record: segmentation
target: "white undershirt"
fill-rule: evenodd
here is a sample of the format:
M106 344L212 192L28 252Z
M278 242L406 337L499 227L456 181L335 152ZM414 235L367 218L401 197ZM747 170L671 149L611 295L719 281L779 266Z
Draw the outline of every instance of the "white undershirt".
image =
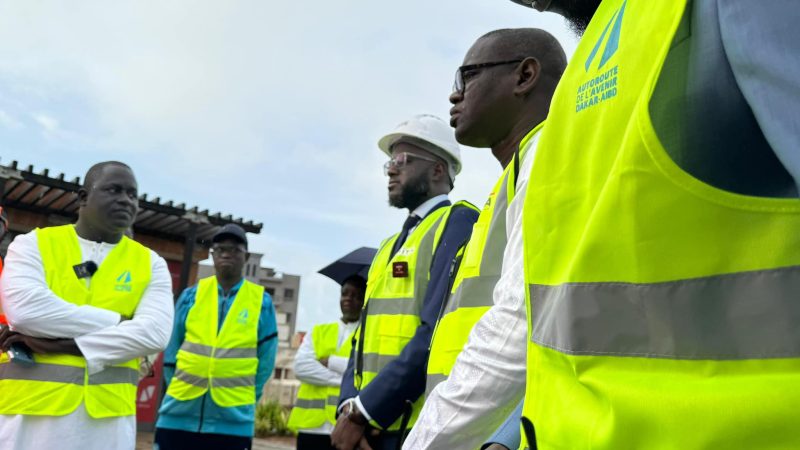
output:
M479 448L505 420L522 398L525 386L527 321L526 317L522 235L522 212L526 188L539 136L537 133L528 143L528 149L522 157L516 188L517 194L509 205L506 215L506 223L508 240L504 254L501 276L493 291L493 305L475 325L447 380L437 385L426 401L418 419L403 446L407 450L443 450Z
M163 350L167 345L171 332L174 315L170 275L165 260L151 251L152 272L151 280L142 297L132 319L121 322L118 313L88 305L78 306L63 300L54 294L47 286L35 232L16 237L9 247L0 284L0 300L9 322L15 330L32 336L47 338L73 338L86 359L89 372L96 373L109 366ZM73 413L63 416L0 415L0 440L3 450L23 450L51 448L61 450L131 450L135 448L136 430L135 415L103 419L94 419L88 416L82 403ZM99 266L116 244L98 243L79 238L83 261L94 261Z
M317 359L313 342L312 333L306 333L302 343L297 352L295 359L294 367L296 378L303 383L321 386L330 386L339 387L350 357L344 357L332 355L328 359L328 368L321 364ZM339 350L344 343L353 333L358 326L359 321L347 323L339 319L338 324L338 337L336 349ZM326 421L322 426L316 428L299 430L304 433L315 434L331 434L333 430L333 425Z

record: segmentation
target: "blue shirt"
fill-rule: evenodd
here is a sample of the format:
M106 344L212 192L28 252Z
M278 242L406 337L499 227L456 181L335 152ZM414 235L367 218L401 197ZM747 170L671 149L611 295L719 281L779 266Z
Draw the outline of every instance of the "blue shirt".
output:
M507 419L481 448L482 449L486 449L492 444L498 444L502 445L508 449L518 449L521 443L520 422L522 414L523 402L520 402L517 407Z
M211 433L251 437L254 433L255 404L235 407L221 407L215 404L207 391L203 396L187 401L180 401L166 394L160 409L156 427L203 433ZM274 369L278 341L275 313L271 298L265 291L258 326L258 343L257 348L258 364L256 376L256 404L260 398L264 386ZM164 376L168 386L174 374L178 351L184 341L186 330L185 322L189 311L195 303L197 285L185 289L176 303L173 333L169 344L164 353ZM219 330L243 282L241 279L227 294L218 286L219 315L218 330Z

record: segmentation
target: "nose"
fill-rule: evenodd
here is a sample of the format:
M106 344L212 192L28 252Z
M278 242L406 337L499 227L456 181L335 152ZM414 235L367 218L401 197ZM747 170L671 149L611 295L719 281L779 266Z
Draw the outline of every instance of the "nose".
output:
M449 95L449 100L451 104L455 105L463 101L463 95L462 93L458 91L455 91Z

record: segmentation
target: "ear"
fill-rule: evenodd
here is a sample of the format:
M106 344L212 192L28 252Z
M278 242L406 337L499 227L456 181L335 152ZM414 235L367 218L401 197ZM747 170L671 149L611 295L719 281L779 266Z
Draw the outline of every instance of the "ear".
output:
M79 206L81 207L85 206L87 201L88 196L88 192L85 188L81 188L78 190L78 194Z
M432 165L433 172L432 175L432 181L437 183L449 176L447 172L447 168L445 163L438 162Z
M521 62L516 71L518 78L514 91L514 95L517 96L524 97L530 94L536 87L540 78L541 70L541 66L538 60L533 57L528 57Z

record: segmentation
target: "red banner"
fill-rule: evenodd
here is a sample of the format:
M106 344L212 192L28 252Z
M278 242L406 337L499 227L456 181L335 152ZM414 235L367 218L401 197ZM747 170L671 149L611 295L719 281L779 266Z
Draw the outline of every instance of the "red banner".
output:
M149 424L153 426L155 425L157 411L159 404L163 364L163 353L158 355L150 371L140 381L138 385L137 396L137 421L139 426Z

